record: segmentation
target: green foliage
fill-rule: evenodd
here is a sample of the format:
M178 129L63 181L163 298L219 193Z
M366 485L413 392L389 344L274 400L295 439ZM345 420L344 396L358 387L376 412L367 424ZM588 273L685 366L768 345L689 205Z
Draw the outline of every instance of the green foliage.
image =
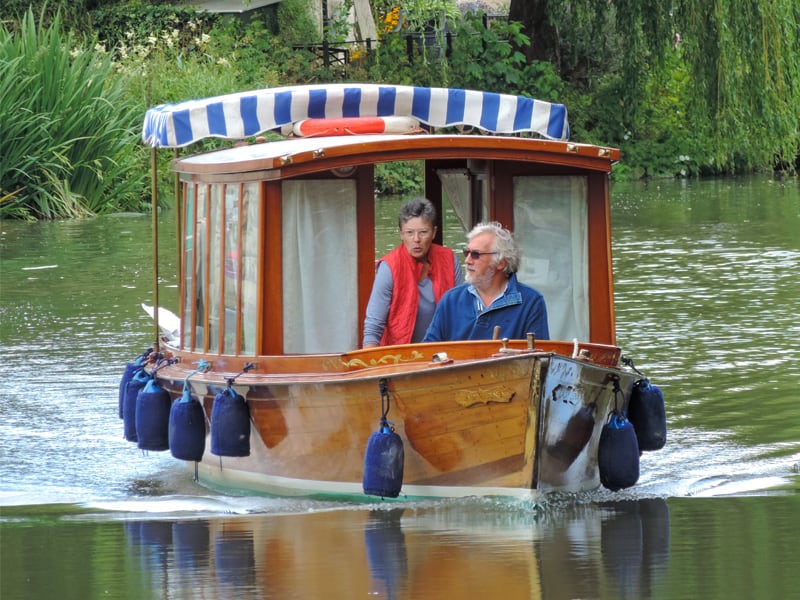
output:
M40 26L49 27L56 18L65 29L84 34L91 31L92 26L88 10L94 8L97 0L4 0L0 5L0 19L12 28L17 28L24 19L28 11L39 16Z
M692 120L704 124L703 131L708 137L708 148L714 163L728 170L741 171L777 163L790 164L795 161L800 147L800 84L800 4L795 0L774 0L769 2L718 2L709 17L707 8L699 2L686 2L679 16L685 31L679 48L696 85L692 87L689 105Z
M127 150L135 141L139 119L125 96L125 79L114 76L112 58L100 48L78 44L72 34L62 35L60 20L57 15L48 28L37 28L33 14L28 11L17 32L12 32L4 26L0 31L0 137L3 141L3 158L0 168L0 216L27 217L50 219L103 213L123 207L138 207L137 200L147 179L136 173L137 164Z
M800 85L800 4L795 0L722 0L710 6L702 0L665 3L658 0L619 0L611 3L588 0L511 0L511 13L527 16L526 33L541 27L540 13L527 7L544 8L546 26L558 34L534 40L569 85L568 94L587 95L595 101L584 104L591 114L577 114L572 105L573 122L579 122L573 131L585 133L605 129L624 139L626 161L632 159L647 173L723 174L797 165L800 148ZM669 81L672 69L681 74L680 81ZM679 93L662 94L665 87ZM613 105L619 116L607 110Z
M403 17L403 26L413 32L423 32L433 26L442 28L446 25L452 28L458 24L462 14L453 0L403 0L399 3Z
M521 23L502 20L491 21L488 27L484 26L481 13L468 13L455 32L450 68L451 85L468 89L483 89L503 93L527 95L546 101L561 102L563 83L550 63L536 60L527 65L525 56L517 49L531 42L521 31Z
M424 175L423 166L420 161L402 161L391 163L380 163L376 165L375 176L375 185L377 193L388 195L405 195L413 193L421 194L424 187Z
M372 0L379 36L368 53L364 41L349 40L344 10L332 15L325 39L350 50L350 63L325 65L318 51L322 36L308 10L308 0L285 0L244 20L174 7L168 1L33 0L40 9L38 29L29 13L22 17L29 0L7 0L0 11L4 22L0 44L0 135L4 143L0 177L0 216L51 218L146 208L149 151L137 142L143 113L153 104L281 85L346 81L365 81L424 86L469 88L524 95L567 105L573 140L621 147L624 161L613 171L616 178L691 176L737 172L796 164L800 140L800 60L800 4L787 0L717 3L711 14L699 0L686 0L676 5L647 1L534 0L536 6L546 5L547 26L557 34L545 60L528 60L532 44L524 24L503 19L485 20L481 2L455 4L452 0ZM375 170L380 193L419 193L423 177L418 164L381 165ZM162 189L172 192L167 172L162 169ZM446 55L446 31L453 43ZM225 142L211 141L201 146L216 147ZM165 164L171 157L161 152L159 160Z
M304 0L283 0L280 4L278 10L278 21L280 34L284 44L289 46L321 43L321 35L308 10L308 2Z
M96 9L91 14L94 30L102 42L110 49L153 46L159 41L186 53L196 50L198 46L198 36L208 32L222 20L212 13L199 13L191 8L177 8L167 5L159 5L141 0L135 0L124 5L106 5Z

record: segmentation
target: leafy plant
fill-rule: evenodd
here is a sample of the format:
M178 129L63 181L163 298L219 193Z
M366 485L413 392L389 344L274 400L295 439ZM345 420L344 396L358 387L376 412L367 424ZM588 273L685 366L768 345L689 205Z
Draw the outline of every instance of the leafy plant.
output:
M390 195L417 193L422 193L424 185L424 175L422 162L416 161L400 161L392 163L380 163L376 165L375 180L376 192L381 194Z
M4 26L0 31L0 137L4 144L3 159L0 165L0 216L26 216L49 219L101 213L136 204L147 178L137 172L138 164L126 148L137 138L138 119L134 106L126 99L124 79L114 76L112 59L101 47L81 44L72 34L62 35L60 18L56 16L48 28L37 27L30 10L14 33Z

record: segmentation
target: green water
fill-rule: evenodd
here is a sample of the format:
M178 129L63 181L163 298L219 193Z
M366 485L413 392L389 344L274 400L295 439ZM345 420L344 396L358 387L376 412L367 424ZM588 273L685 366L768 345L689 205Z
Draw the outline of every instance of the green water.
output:
M612 188L618 344L665 393L669 427L667 447L642 457L641 479L635 488L615 494L605 491L578 497L554 497L537 507L469 500L352 507L294 500L219 495L194 484L190 472L164 453L144 454L123 439L117 412L117 386L124 364L152 340L152 323L139 305L152 303L149 218L123 215L79 222L0 224L0 598L476 598L799 598L800 480L800 368L795 351L800 334L800 188L796 179L779 181L764 178L616 185ZM385 224L378 241L378 253L393 245L396 211L403 199L388 199L377 208ZM160 266L162 304L175 306L174 266L165 255ZM174 234L174 216L168 212L161 217L161 243L170 248Z

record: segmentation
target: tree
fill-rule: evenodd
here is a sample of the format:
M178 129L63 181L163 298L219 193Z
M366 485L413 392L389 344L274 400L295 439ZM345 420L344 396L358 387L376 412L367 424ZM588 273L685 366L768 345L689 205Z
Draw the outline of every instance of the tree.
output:
M529 60L549 60L567 82L590 85L594 76L620 75L619 94L629 121L633 121L644 96L645 85L662 69L668 52L678 53L688 73L687 116L696 132L709 136L716 163L731 168L796 162L800 145L800 59L800 4L795 0L719 0L710 6L703 0L677 0L673 3L650 0L510 0L509 19L521 21L532 45L524 50Z

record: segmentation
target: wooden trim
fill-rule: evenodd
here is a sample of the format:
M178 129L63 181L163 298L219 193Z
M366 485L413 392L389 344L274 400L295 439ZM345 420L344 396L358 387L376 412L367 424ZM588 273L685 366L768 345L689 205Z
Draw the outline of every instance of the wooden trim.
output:
M259 246L262 250L258 266L258 289L264 294L258 303L259 307L260 325L259 330L261 338L256 344L262 354L283 354L283 304L282 285L264 286L262 282L269 275L270 281L283 282L282 215L282 183L278 181L264 182L261 188L264 200L260 204L264 211L260 218L263 226L259 228L262 238L259 242Z
M184 187L181 182L179 173L175 172L173 177L173 181L175 200L175 211L177 216L176 221L176 238L177 252L175 256L182 257L183 237L182 235L184 224L182 217L183 213L182 206L183 195L182 197ZM180 149L176 148L173 153L174 160L180 158ZM181 266L181 262L179 261L176 274L180 281Z
M440 165L431 161L425 161L424 166L424 190L425 196L433 205L437 212L437 222L433 224L437 227L437 232L433 242L440 245L443 244L444 225L442 187L436 172Z
M489 174L490 180L490 197L488 202L490 214L484 216L484 220L496 220L509 230L514 231L514 207L513 196L514 192L513 181L514 174L525 175L538 175L538 173L531 173L521 170L514 165L498 164L493 163Z
M184 332L187 325L186 318L186 275L187 271L186 242L184 235L179 235L178 240L178 256L180 257L178 265L178 308L180 317L181 329L179 341L179 348L186 349L185 338ZM182 225L178 227L179 232L185 232L188 208L188 202L184 201L178 209L177 219ZM184 200L188 195L187 191L189 186L194 184L185 183L182 187Z
M615 324L613 278L613 268L611 254L611 227L608 177L604 174L590 173L588 177L588 217L589 229L588 233L590 320L590 339L595 342L615 345Z
M256 177L293 177L304 173L370 163L401 160L473 158L491 160L515 160L609 172L612 164L620 159L619 149L567 142L528 138L512 138L500 136L442 135L362 135L364 136L307 138L307 142L301 143L296 140L287 140L255 145L252 155L242 148L221 151L221 157L236 151L237 161L225 160L220 163L209 162L206 154L201 162L194 162L190 156L175 163L175 169L187 176L219 173L224 163L225 176L254 171L272 171L272 176L262 172Z
M375 209L374 186L374 165L362 165L357 170L356 179L357 197L356 201L357 221L357 278L358 286L357 295L358 299L357 338L360 344L362 337L362 328L366 314L366 310L375 276Z

